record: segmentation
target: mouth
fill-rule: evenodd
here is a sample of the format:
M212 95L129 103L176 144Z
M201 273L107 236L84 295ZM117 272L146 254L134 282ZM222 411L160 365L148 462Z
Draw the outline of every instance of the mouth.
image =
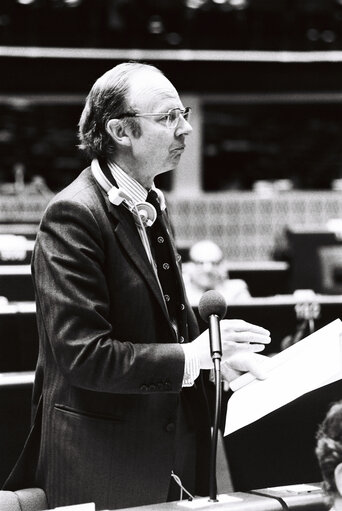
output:
M185 148L184 144L183 146L179 146L172 149L170 150L173 152L183 152Z

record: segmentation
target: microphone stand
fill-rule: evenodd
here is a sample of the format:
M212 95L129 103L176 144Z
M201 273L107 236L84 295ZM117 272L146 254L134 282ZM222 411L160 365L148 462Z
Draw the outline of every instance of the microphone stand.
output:
M218 434L219 424L221 413L222 390L221 379L221 358L222 354L221 343L221 339L218 316L213 314L209 318L209 329L210 343L213 347L211 356L213 361L214 367L215 395L215 402L214 421L211 441L210 464L209 493L209 502L218 502L217 495L216 466Z

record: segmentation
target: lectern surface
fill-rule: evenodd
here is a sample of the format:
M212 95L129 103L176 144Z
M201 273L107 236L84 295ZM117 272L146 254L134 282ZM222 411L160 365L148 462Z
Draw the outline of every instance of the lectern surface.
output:
M121 511L195 511L221 511L225 510L230 511L282 511L283 507L278 500L271 498L239 492L235 492L227 495L232 498L230 502L225 498L225 495L218 495L218 502L210 502L207 496L194 499L192 502L186 501L180 501L157 504L121 509Z
M196 498L191 502L186 500L121 509L120 511L187 511L191 510L208 511L275 511L289 510L294 511L327 511L329 507L326 497L322 489L321 483L313 483L311 484L289 485L277 487L252 490L249 492L237 492L218 495L218 502L210 502L208 497L202 497Z
M284 506L284 508L293 511L299 511L303 510L312 511L324 511L330 508L328 501L322 489L322 483L315 483L313 484L307 484L289 485L285 486L252 490L251 493L264 496L268 496L280 499Z

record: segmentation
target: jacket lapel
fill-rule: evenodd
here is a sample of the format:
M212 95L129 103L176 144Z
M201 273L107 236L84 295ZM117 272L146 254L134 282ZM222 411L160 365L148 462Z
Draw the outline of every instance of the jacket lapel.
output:
M175 333L171 324L166 306L156 277L147 256L132 215L123 205L115 206L109 201L107 194L97 182L93 176L89 168L91 179L96 185L100 195L109 214L109 217L112 222L112 229L122 247L126 252L128 256L147 283L155 297L161 308L165 318L170 326L173 336ZM102 170L107 171L105 164Z
M115 234L122 247L145 280L160 305L166 320L170 323L168 314L162 294L157 280L148 258L137 229L132 214L123 206L113 206L105 195L105 199L108 211L113 221L112 226ZM173 332L171 324L170 327Z

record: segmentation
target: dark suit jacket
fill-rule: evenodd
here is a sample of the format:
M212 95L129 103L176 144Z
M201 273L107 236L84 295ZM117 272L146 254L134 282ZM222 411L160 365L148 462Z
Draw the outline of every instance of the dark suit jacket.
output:
M207 494L207 462L209 430L203 398L198 387L181 390L185 356L167 316L161 295L131 214L122 206L113 206L97 184L88 168L72 183L52 200L43 217L34 250L32 268L36 297L40 346L33 397L34 427L21 459L5 487L9 489L34 484L45 489L50 507L94 501L98 509L111 509L166 501L172 470L179 470L192 491ZM190 340L197 335L197 324L191 309L187 303ZM197 470L196 482L192 476L192 467Z

